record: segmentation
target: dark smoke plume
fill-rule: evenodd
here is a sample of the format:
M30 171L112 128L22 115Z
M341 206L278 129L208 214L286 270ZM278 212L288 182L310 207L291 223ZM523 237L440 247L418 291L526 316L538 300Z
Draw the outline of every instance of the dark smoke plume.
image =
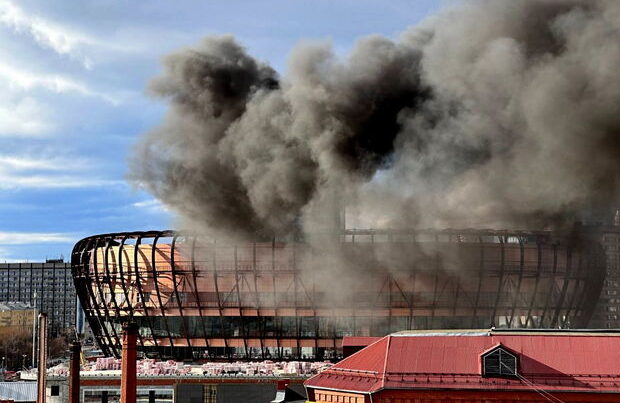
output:
M164 74L152 82L152 92L169 100L172 106L163 124L143 137L132 161L131 180L155 195L183 218L183 225L221 234L250 237L288 233L301 223L307 231L325 228L340 205L347 205L354 226L544 227L572 222L585 211L605 210L618 202L620 165L620 1L610 0L466 1L406 31L396 42L376 35L361 39L346 59L335 58L327 44L304 44L293 50L287 72L280 78L272 69L249 56L232 37L209 37L196 47L177 52L166 59Z

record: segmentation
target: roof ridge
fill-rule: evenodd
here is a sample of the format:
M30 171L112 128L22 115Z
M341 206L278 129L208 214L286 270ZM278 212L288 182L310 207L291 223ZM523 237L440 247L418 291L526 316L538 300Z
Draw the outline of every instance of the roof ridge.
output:
M381 375L381 388L382 390L385 386L387 370L387 364L389 355L389 351L391 343L391 335L386 335L387 341L385 351L385 356L382 374Z
M387 336L383 336L385 337L379 337L378 339L364 347L352 354L338 362L334 365L338 365L345 362L351 358L361 353L364 353L364 350L384 340ZM370 336L361 336L364 337L372 337Z

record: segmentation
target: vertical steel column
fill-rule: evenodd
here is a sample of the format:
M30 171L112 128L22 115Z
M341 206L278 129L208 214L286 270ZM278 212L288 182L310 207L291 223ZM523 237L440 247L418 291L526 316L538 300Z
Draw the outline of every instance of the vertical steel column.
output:
M522 236L518 236L520 256L519 270L519 274L518 281L514 297L508 326L513 328L513 321L517 307L523 276L523 272L525 268L524 255L524 241Z
M482 238L479 234L478 240L480 252L478 276L478 285L477 290L475 296L475 300L472 313L472 317L471 328L478 328L477 318L476 317L479 304L481 287L482 285L483 274L485 270L484 265L484 248Z
M172 279L173 283L174 293L177 301L177 305L179 310L179 314L181 322L181 328L185 334L187 343L189 348L191 349L191 343L185 320L179 292L178 287L181 282L177 282L176 273L175 249L178 237L176 234L173 238L171 245L171 253L170 262Z
M239 310L239 318L243 340L245 355L248 359L248 349L247 342L248 336L246 327L244 322L243 311L243 307L241 299L240 288L240 279L238 269L238 251L236 243L234 249L234 263L235 283L236 293L238 305L237 306Z
M257 272L256 263L256 242L252 242L252 269L254 284L255 301L256 305L257 313L256 319L258 328L259 339L261 354L261 358L264 359L265 358L264 343L264 328L263 323L261 319L261 307L260 296L258 290Z
M143 313L150 330L152 339L161 360L163 356L158 344L157 338L155 334L153 321L148 311L149 307L149 303L148 303L143 290L140 276L139 257L139 248L141 244L142 239L142 235L138 235L135 246L134 251L133 262L134 270L136 278L136 286L138 290L138 294L142 301ZM145 267L145 271L148 271L148 267Z
M573 282L573 286L572 293L570 293L570 300L568 303L565 318L561 321L560 326L562 328L566 328L567 323L570 317L570 313L574 310L576 316L578 312L576 308L575 301L577 297L581 283L581 282L577 275L575 278L571 278L569 281ZM583 257L583 253L579 253L578 256L577 273L581 272L582 263ZM585 284L581 294L583 299L586 293L585 290ZM575 316L576 322L579 317ZM567 324L570 326L570 323Z
M577 281L582 284L581 297L573 306L582 308L578 317L575 318L576 320L574 327L587 327L596 305L591 299L591 295L600 295L604 282L606 271L596 270L596 268L601 267L607 268L607 261L603 250L601 249L585 256L582 256L585 250L581 251L580 255ZM617 266L617 261L614 265Z
M121 390L120 403L136 403L137 393L137 334L138 330L136 324L130 322L123 326L122 358L121 367Z
M224 337L225 351L229 359L231 359L230 354L229 347L229 343L228 345L230 335L226 334L227 328L226 330L225 323L223 313L223 306L220 295L219 288L218 280L217 259L217 243L214 239L213 244L212 262L213 268L213 277L214 285L216 293L219 315L220 325L221 331Z
M282 318L278 314L278 307L276 285L275 257L275 237L272 237L271 248L271 268L273 291L274 317L274 322L277 328L276 335L276 348L280 359L282 355L281 348L280 344L282 336Z
M121 317L121 311L119 306L116 300L116 281L112 282L112 276L110 271L109 258L109 251L111 246L112 236L107 239L106 245L104 251L104 266L110 295L110 299L113 306L115 322L111 322L111 326L115 337L115 350L121 347L121 339L117 331L117 325L120 325ZM109 309L111 304L106 304L106 308Z
M505 265L505 244L507 240L506 236L499 236L500 246L500 253L501 251L500 260L500 272L498 278L498 288L497 288L495 301L491 318L490 317L491 323L488 325L496 326L497 312L505 282L504 275L506 270ZM481 271L480 276L480 280L485 277ZM480 288L477 293L480 294ZM481 265L483 265L483 261L481 261ZM481 243L481 248L484 248Z
M68 403L79 403L80 399L80 370L81 348L81 343L76 341L72 343L70 350L69 378L68 385Z
M437 303L438 295L438 273L440 269L439 265L440 259L439 253L436 250L434 260L434 278L433 297L431 315L430 319L431 323L430 328L434 328L434 324L435 312ZM435 239L434 241L436 248L439 244L439 240L438 235L439 234L435 233Z
M100 318L99 306L103 305L105 319L102 325L107 342L108 351L111 349L112 354L116 357L120 357L116 347L116 340L119 340L115 332L115 340L112 339L108 330L108 326L111 322L109 313L109 309L105 303L105 299L100 281L100 277L98 269L97 249L100 247L98 240L94 239L94 244L92 250L92 264L94 271L94 283L90 283L95 285L97 289L101 303L97 303L96 299L93 294L93 304L97 307L98 315Z
M407 306L409 310L409 316L412 316L413 306L413 296L412 298L408 298L402 287L400 285L397 280L392 277L393 284L397 289L407 305ZM407 327L410 328L411 324L411 319L409 319L409 323L407 323ZM415 284L415 272L413 272L413 284ZM405 329L401 329L399 330L403 330Z
M298 314L298 307L298 274L296 266L296 250L293 242L293 246L292 257L293 258L292 267L288 270L292 270L293 278L293 282L294 302L293 300L295 314L296 318L296 336L296 350L299 358L301 358L301 349L300 345L301 331L301 320L306 317L300 317Z
M540 320L539 327L550 327L544 324L545 317L546 317L549 310L549 305L553 298L553 293L555 286L555 276L552 276L551 279L552 283L551 288L547 294L547 296L542 314ZM552 273L555 274L557 270L557 263L558 245L553 243L553 268Z
M414 318L415 298L416 292L415 294L417 275L417 269L415 265L413 265L409 273L408 273L411 278L412 282L411 287L411 296L409 300L409 329L415 329L416 327ZM418 235L414 232L412 234L411 242L415 244Z
M551 323L551 327L555 328L559 317L560 311L563 307L568 287L570 276L572 269L572 250L569 244L566 252L567 253L566 262L566 268L565 273L564 280L558 303L557 302L553 318Z
M118 270L120 277L120 282L123 293L125 298L126 304L126 308L124 307L129 313L129 320L134 323L134 311L127 287L127 284L130 280L130 272L128 272L126 279L125 276L123 264L124 250L125 243L129 237L129 235L124 235L119 246L118 257ZM142 337L138 331L138 339L142 347L144 347L144 343ZM119 312L119 318L120 316L120 310ZM131 269L131 262L130 267Z
M310 299L314 322L315 332L314 348L313 353L315 358L317 357L318 347L318 343L320 336L319 318L317 317L316 294L316 280L314 267L315 261L315 253L316 253L314 248L306 245L305 248L309 248L310 252L310 259L311 263L309 264L311 276L311 297ZM307 296L308 293L304 285L304 289Z
M192 276L194 283L194 294L197 308L198 308L200 320L203 331L203 338L204 336L207 352L210 356L209 336L208 338L205 322L205 319L202 310L202 305L200 299L200 294L198 290L198 278L196 269L195 256L195 252L197 240L197 236L193 236L191 244L191 254L190 252Z
M458 302L461 286L461 281L462 275L460 275L460 274L456 276L453 274L451 275L457 280L453 280L453 282L455 286L455 293L453 302L452 307L453 315L456 316L456 313ZM459 241L458 246L459 252L461 252L463 247L462 248L463 243ZM468 267L465 269L467 270L470 268Z
M91 240L85 239L77 243L73 248L71 260L71 269L77 297L79 298L82 308L93 332L96 340L99 347L105 354L109 354L109 350L102 340L101 332L102 326L100 322L101 317L97 311L96 315L92 313L95 309L91 303L96 300L92 292L92 281L87 281L88 271L86 267L84 255L90 256L87 252Z
M38 353L39 357L38 361L37 382L37 403L45 403L46 399L46 377L47 361L48 339L48 331L47 313L40 313L38 318L39 320L39 340Z
M540 281L542 274L542 243L537 241L537 266L535 283L529 307L527 314L527 318L526 320L525 327L528 328L530 323L535 327L532 316L532 312L536 303L536 298L538 291Z
M158 278L156 259L156 247L158 239L162 236L158 234L153 238L153 242L151 246L151 268L152 268L154 284L162 316L162 320L164 324L166 332L167 332L171 348L174 347L174 344L171 333L169 329L168 322L159 287Z
M392 325L392 319L393 317L392 310L394 302L393 299L393 285L395 281L393 276L388 270L387 274L388 278L388 314L388 319L387 330L383 329L386 334L390 332L393 326Z

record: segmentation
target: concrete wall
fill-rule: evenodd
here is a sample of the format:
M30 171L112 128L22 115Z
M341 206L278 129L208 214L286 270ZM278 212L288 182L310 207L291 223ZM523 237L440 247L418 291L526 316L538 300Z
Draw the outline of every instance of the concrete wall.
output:
M178 383L169 379L152 379L150 380L142 380L138 386L139 390L169 390L174 389L174 403L268 403L276 397L276 383L208 383L210 382ZM47 403L66 403L68 396L68 384L65 377L49 377L47 383ZM115 391L120 391L119 378L109 379L83 378L82 382L88 385L82 384L80 398L82 402L85 390L92 391L102 390ZM301 383L294 383L288 387L303 396L305 396L305 389ZM51 396L51 385L59 386L60 396Z

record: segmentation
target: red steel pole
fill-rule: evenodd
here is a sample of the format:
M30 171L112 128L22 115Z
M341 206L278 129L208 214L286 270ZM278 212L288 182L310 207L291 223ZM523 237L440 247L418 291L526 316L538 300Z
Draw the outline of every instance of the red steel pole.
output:
M71 345L70 354L69 381L69 398L68 403L79 403L80 397L80 368L81 350L81 346L80 342L75 342Z
M128 323L123 326L122 362L121 363L121 396L120 403L136 403L137 369L137 353L136 349L137 341L137 335L138 329L136 323Z

